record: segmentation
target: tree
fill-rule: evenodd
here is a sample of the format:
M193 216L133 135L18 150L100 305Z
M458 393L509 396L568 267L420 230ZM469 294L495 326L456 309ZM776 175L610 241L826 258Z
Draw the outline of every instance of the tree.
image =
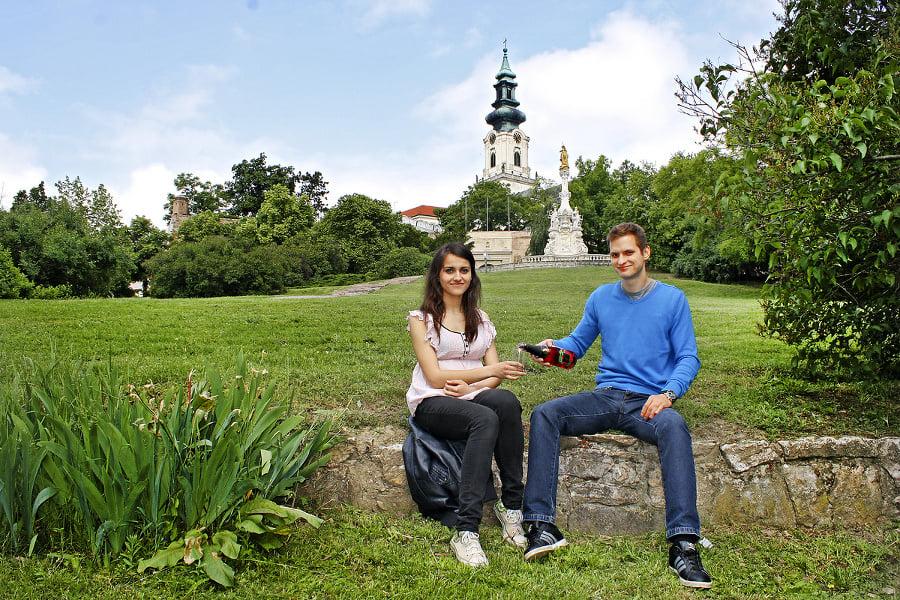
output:
M653 262L660 267L657 257L661 250L666 253L670 271L678 276L719 283L760 278L765 272L767 261L765 255L757 259L752 241L744 234L739 217L734 211L720 205L715 185L723 176L740 171L740 164L733 158L712 147L693 155L678 153L654 176L653 189L659 200L651 210L650 221L653 227Z
M786 341L798 350L797 361L808 367L863 376L899 377L900 371L900 172L896 144L900 134L900 96L895 92L900 80L900 41L897 36L898 2L887 0L786 0L780 29L761 45L754 58L766 61L763 71L754 70L751 51L735 44L743 60L737 65L705 65L691 83L679 81L681 108L699 119L701 132L708 141L722 142L739 157L742 171L721 178L722 201L739 214L746 234L751 236L760 254L769 254L770 277L765 288L763 333Z
M783 82L814 83L820 80L832 85L840 77L852 76L869 65L876 40L883 40L896 33L898 3L894 0L787 0L782 2L785 13L778 18L782 25L760 48L760 56L766 59L766 71L778 75Z
M123 228L120 212L115 204L109 191L101 183L95 191L85 187L78 177L73 181L67 176L64 181L60 181L55 184L59 194L58 198L66 201L69 205L79 211L93 231L99 232L105 229Z
M102 184L97 190L86 190L77 178L74 182L68 179L57 185L62 195L58 197L47 197L43 184L27 192L19 192L9 213L3 213L0 222L0 243L9 249L18 268L35 284L48 287L69 285L75 295L104 295L128 293L129 276L134 271L134 256L124 228L118 222L118 211Z
M164 251L171 237L164 231L154 226L150 220L142 216L134 217L128 229L128 236L131 242L133 251L135 255L135 262L136 266L131 278L136 281L142 281L144 296L149 292L147 261L160 252Z
M13 299L26 296L33 286L26 276L17 268L13 261L10 251L2 246L0 246L0 299Z
M531 234L528 251L529 255L542 255L549 240L550 213L559 205L559 193L562 188L551 180L538 176L533 187L529 193L529 197L534 204L527 217L530 226Z
M411 247L392 249L375 264L374 270L378 279L388 279L396 277L406 277L426 274L431 261L431 256Z
M503 230L520 231L529 227L529 218L533 213L536 201L524 196L511 193L509 186L500 182L482 180L470 186L454 204L447 208L436 211L444 231L439 238L440 242L455 241L465 242L468 231Z
M169 194L165 206L165 219L168 224L171 218L171 206L176 196L184 197L187 202L188 215L196 215L206 211L217 213L223 209L226 202L224 184L213 184L209 181L203 182L196 176L190 173L181 173L174 179L174 184L177 190L177 194Z
M604 214L610 199L623 193L621 181L615 179L610 171L610 163L608 158L602 155L595 161L586 160L579 156L575 163L579 174L569 184L571 196L570 202L572 206L578 209L582 217L583 240L591 253L606 253L606 237L609 227L604 225L609 219L604 220Z
M266 165L266 156L263 152L257 158L242 161L232 167L233 179L226 184L227 194L231 204L230 211L233 215L240 216L256 215L265 200L265 192L277 185L283 185L292 196L301 177L295 172L292 166Z
M227 220L223 222L218 215L207 210L191 217L182 222L178 229L176 238L186 242L197 242L207 237L226 236L230 234L235 228L234 224Z
M313 225L315 213L307 195L292 196L284 185L278 184L271 189L265 191L265 198L257 216L257 236L260 243L264 244L273 243L280 244L304 230L308 229Z
M400 227L400 216L392 212L390 204L385 201L373 199L361 194L350 194L341 197L335 206L329 209L317 226L319 232L336 239L340 245L343 258L350 273L364 273L370 270L380 258L395 246L393 240Z
M213 235L198 242L183 242L174 244L167 250L158 254L149 260L147 265L152 276L151 293L158 297L208 297L273 293L283 291L284 266L274 245L250 246L239 241Z
M47 196L44 181L27 192L23 190L19 191L14 197L13 204L11 210L15 210L18 205L18 207L27 206L34 207L44 211L49 210L50 206L50 197Z
M320 219L324 214L327 209L326 202L328 193L327 188L328 182L325 181L321 172L317 171L313 173L305 173L300 176L301 185L300 190L300 195L306 195L314 211L315 218Z
M279 247L281 257L285 266L285 286L295 286L321 279L330 275L340 274L345 272L346 267L342 257L340 244L337 239L312 229L302 232Z

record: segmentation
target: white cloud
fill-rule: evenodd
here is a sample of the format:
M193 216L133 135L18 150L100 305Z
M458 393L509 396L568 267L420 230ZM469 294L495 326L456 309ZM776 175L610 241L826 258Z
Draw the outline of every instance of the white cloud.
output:
M231 178L230 167L239 145L231 131L209 115L214 113L216 98L222 84L234 76L234 69L212 65L189 67L183 81L164 85L131 113L115 113L87 107L84 111L97 130L97 143L83 150L85 157L104 165L104 176L126 223L135 216L144 215L160 227L165 226L163 208L168 194L176 192L173 181L178 172L189 172L217 184Z
M5 134L0 133L0 208L9 210L13 197L21 190L28 190L45 180L47 176L47 170L37 164L35 149L30 146L14 143ZM52 189L47 191L52 194Z
M558 177L560 145L565 144L573 160L577 156L593 159L604 153L615 165L625 159L638 163L647 160L661 166L678 150L698 150L691 120L677 111L674 76L694 69L676 24L669 22L653 23L627 12L612 13L592 31L591 41L582 48L551 51L527 57L509 54L510 66L517 75L517 98L528 119L521 127L531 140L529 165L533 173L553 179ZM385 190L403 210L422 203L444 205L455 202L484 166L482 140L489 130L484 120L494 99L494 76L498 70L503 54L493 53L479 61L468 78L438 91L415 108L413 116L427 123L430 135L423 137L421 147L405 158L407 175L415 172L417 181L406 182L402 174L386 176ZM374 170L366 176L378 180L380 171Z
M232 28L232 35L234 39L242 42L247 41L251 39L250 35L242 26L235 24Z
M166 228L163 208L169 193L175 193L173 182L176 174L161 163L155 163L130 171L125 189L120 189L109 187L115 202L122 214L123 222L128 225L135 216L144 216L151 220L158 228Z
M521 83L518 97L525 112L533 116L522 126L533 142L532 167L557 169L559 144L565 143L571 155L593 158L602 153L616 162L626 159L636 162L646 160L663 164L678 149L689 149L695 138L689 120L678 112L674 95L674 76L691 68L690 59L680 39L678 27L670 23L650 23L623 11L611 14L593 33L591 42L583 48L545 53L531 57L514 69Z
M360 14L359 21L365 28L370 28L378 25L387 20L396 16L426 16L430 11L431 0L354 0L350 3L357 8Z
M28 93L38 86L38 80L20 75L12 71L4 66L0 65L0 98L7 95Z

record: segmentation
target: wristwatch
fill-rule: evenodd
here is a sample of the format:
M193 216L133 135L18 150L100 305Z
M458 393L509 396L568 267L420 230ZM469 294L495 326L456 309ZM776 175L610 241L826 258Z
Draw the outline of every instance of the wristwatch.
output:
M666 389L660 393L666 395L671 402L674 403L677 398L677 396L674 391Z

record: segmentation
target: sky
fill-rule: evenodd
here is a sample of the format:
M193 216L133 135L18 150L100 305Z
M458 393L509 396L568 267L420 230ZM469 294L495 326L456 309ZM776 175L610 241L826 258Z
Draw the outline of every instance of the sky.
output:
M570 159L608 157L615 168L622 160L663 166L675 152L700 150L695 120L677 111L675 76L690 80L706 59L719 63L737 60L731 41L753 46L777 29L778 0L493 0L27 0L0 0L0 208L8 210L16 193L45 181L49 194L58 180L79 178L91 190L102 184L110 191L126 224L140 214L165 228L163 207L179 173L190 173L215 184L230 181L232 165L266 154L269 165L293 166L299 172L321 171L328 184L330 206L345 194L358 193L389 202L396 212L420 205L448 206L456 201L483 171L486 124L505 43L518 86L516 96L527 119L520 127L530 137L529 162L533 174L558 180L560 146L566 144Z

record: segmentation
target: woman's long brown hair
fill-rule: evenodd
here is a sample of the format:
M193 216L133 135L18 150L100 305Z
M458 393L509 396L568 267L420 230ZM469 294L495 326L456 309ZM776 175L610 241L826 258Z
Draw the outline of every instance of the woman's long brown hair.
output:
M443 299L443 289L440 282L440 274L446 255L452 254L468 261L472 277L469 287L463 295L461 304L465 317L465 339L470 343L477 337L478 329L481 319L477 306L481 295L481 285L477 274L474 256L468 247L459 242L450 242L440 247L436 252L429 268L426 280L424 298L420 308L422 312L431 316L440 336L440 327L445 311Z

